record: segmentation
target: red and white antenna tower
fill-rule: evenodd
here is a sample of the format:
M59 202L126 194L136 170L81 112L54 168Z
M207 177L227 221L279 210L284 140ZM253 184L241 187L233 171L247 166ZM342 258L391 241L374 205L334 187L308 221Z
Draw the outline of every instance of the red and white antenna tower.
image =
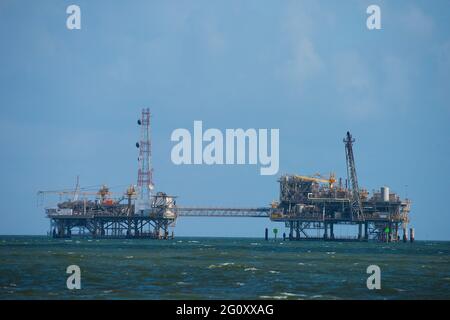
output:
M138 169L137 194L136 211L141 213L145 210L149 210L151 207L151 193L153 189L152 171L153 171L151 164L151 151L150 128L150 112L148 108L144 108L142 111L141 119L138 120L138 123L141 127L140 141L135 146L139 148Z

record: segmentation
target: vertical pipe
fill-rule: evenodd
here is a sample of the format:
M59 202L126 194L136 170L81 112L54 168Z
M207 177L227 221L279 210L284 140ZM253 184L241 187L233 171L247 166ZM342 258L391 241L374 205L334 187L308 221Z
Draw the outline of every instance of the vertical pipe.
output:
M403 242L407 242L408 235L407 234L407 228L405 227L403 227Z
M284 231L283 236L283 241L287 240L286 239L286 234Z
M324 239L328 239L328 225L325 221L324 224Z
M268 241L268 228L265 228L265 240Z
M415 238L414 228L410 228L410 242L414 242Z

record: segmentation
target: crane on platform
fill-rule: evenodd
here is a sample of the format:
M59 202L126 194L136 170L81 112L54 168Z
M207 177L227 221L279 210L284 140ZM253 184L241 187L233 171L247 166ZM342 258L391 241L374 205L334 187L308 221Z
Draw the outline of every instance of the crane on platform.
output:
M346 157L347 169L347 175L349 180L351 184L352 195L351 204L351 217L353 221L356 217L356 220L364 220L364 216L358 183L355 164L352 145L355 140L347 130L347 134L343 141L345 144Z
M328 183L331 190L334 186L335 181L336 182L335 174L331 172L329 178L326 178L320 175L321 174L316 174L312 176L306 176L298 175L294 175L295 178L300 180L317 182L320 183Z
M37 195L42 197L46 195L53 194L59 195L60 198L65 196L67 197L71 197L73 201L77 201L81 195L83 197L95 196L100 198L103 202L109 197L115 194L109 190L108 186L104 185L97 191L81 191L81 188L79 186L79 182L77 178L77 184L74 190L67 189L57 190L41 190L37 192Z

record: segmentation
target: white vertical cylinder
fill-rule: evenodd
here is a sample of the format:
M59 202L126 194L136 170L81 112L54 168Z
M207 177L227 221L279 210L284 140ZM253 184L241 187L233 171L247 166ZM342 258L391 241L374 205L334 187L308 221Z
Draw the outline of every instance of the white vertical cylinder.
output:
M388 202L389 200L389 188L385 186L384 186L382 187L381 188L381 195L382 199L384 202Z

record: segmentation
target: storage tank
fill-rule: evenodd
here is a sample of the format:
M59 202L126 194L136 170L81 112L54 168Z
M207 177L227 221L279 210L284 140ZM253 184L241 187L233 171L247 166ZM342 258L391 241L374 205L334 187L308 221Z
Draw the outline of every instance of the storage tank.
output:
M387 202L389 201L389 188L387 186L383 186L382 188L381 186L381 195L382 201Z

